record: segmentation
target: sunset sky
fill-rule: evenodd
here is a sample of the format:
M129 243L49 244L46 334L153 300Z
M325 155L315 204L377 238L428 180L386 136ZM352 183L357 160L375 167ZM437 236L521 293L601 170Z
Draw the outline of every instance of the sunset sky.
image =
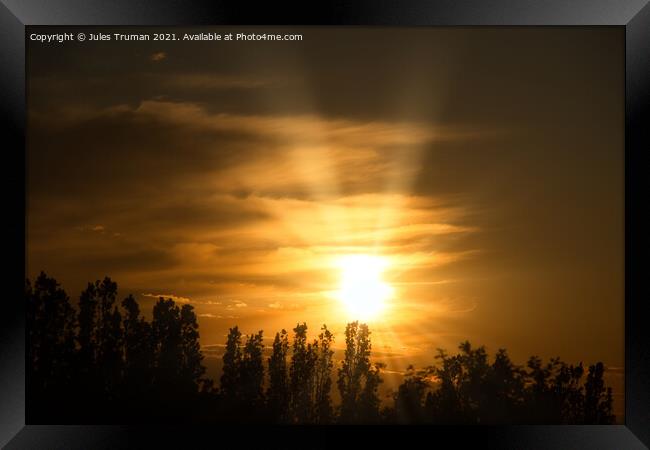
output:
M70 42L63 44L29 43L28 59L27 240L28 277L45 269L76 299L87 282L109 276L118 282L121 297L133 292L147 314L159 295L195 305L205 352L218 351L230 326L238 325L247 334L263 329L268 340L279 330L306 321L313 333L323 322L336 332L337 346L342 345L344 323L364 313L342 297L354 297L357 266L382 290L383 305L366 317L373 333L373 354L387 362L389 371L399 373L410 363L431 364L437 347L454 350L462 339L486 345L491 353L504 346L520 364L530 355L559 356L571 362L605 362L614 372L623 368L624 312L623 280L624 168L623 30L616 28L310 28L283 30L267 27L255 31L303 33L302 42ZM242 31L243 27L210 29L221 33ZM346 276L353 277L351 291L344 295Z

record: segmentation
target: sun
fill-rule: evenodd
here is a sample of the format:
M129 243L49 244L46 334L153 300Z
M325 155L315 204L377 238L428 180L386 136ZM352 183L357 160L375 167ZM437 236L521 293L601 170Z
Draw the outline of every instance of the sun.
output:
M388 260L382 257L367 255L349 255L337 259L337 265L341 273L339 290L337 294L337 298L345 308L352 319L365 321L375 319L386 310L388 300L393 296L393 288L381 278L389 265Z

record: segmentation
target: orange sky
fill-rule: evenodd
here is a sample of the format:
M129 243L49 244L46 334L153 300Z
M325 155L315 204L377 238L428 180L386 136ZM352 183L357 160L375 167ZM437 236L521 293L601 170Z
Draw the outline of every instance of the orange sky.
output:
M337 295L342 275L336 259L349 254L379 255L388 262L381 279L393 290L384 313L371 320L375 354L390 362L389 370L401 372L408 363L431 364L436 347L454 350L462 339L485 345L493 352L503 346L521 363L532 354L588 363L600 360L617 369L623 365L623 33L614 28L427 29L305 28L303 42L186 43L108 42L47 46L30 43L28 71L28 276L43 270L60 280L74 298L88 281L108 275L118 282L122 294L134 293L148 312L159 294L196 306L203 345L222 344L228 328L238 323L246 334L263 328L269 340L276 331L306 320L313 332L325 321L339 336L349 315Z

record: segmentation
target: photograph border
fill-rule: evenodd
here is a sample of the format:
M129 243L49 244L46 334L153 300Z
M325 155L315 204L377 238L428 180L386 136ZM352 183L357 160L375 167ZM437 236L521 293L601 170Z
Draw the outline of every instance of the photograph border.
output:
M650 6L649 0L522 0L368 1L291 5L232 3L201 1L184 4L178 1L94 0L0 0L0 118L3 146L3 202L6 212L1 225L9 254L5 258L8 290L0 320L0 448L121 448L159 445L191 448L190 441L206 439L216 444L221 428L179 427L68 426L25 425L25 311L24 307L26 180L25 148L26 100L25 69L26 27L34 25L215 25L428 26L616 26L625 28L625 425L454 427L372 427L372 432L361 432L351 427L329 427L325 433L308 427L257 427L255 432L242 431L242 446L255 439L273 448L273 439L292 439L304 431L317 436L318 447L335 446L344 432L348 441L391 443L428 442L435 446L442 442L453 442L454 446L475 445L490 448L520 448L535 449L558 448L630 449L650 447L650 315L646 306L650 293L644 262L648 254L647 199L642 195L649 190L646 157L650 144Z

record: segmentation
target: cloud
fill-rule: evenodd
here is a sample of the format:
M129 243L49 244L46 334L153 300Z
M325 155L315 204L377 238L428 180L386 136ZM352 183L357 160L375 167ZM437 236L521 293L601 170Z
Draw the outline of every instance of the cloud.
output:
M247 76L236 76L216 75L212 73L180 73L171 77L152 74L148 76L155 83L163 88L168 88L202 90L227 89L251 89L265 87L273 83L269 80L254 78Z
M102 225L95 225L93 226L76 226L75 229L79 231L90 231L103 234L106 232L106 227Z
M194 303L206 305L222 305L222 302L218 301L209 300L206 300L202 301L195 301Z
M191 302L191 300L190 299L186 297L178 296L171 294L158 294L146 293L142 293L141 296L151 298L160 299L158 298L170 299L177 303L181 303L186 304Z
M270 308L274 310L281 310L286 312L293 311L304 311L306 306L308 305L305 304L301 305L294 303L289 304L285 304L276 301L267 305Z
M409 122L359 121L344 119L323 118L317 115L294 115L288 116L266 115L241 115L222 113L210 113L196 103L146 100L130 111L136 117L154 119L178 126L184 126L195 130L226 131L263 135L268 138L278 138L294 145L316 144L324 142L360 149L418 144L435 141L464 140L481 136L476 130L446 128L429 124ZM353 160L359 157L359 152L345 156ZM108 109L98 114L111 114L114 109Z
M167 58L167 54L166 53L161 51L162 52L156 52L152 54L151 54L149 59L154 62L159 62Z
M232 301L233 304L231 305L226 306L226 309L231 310L234 308L246 308L248 305L245 303L241 301Z
M98 239L99 236L89 236L85 238L76 238L65 233L60 233L60 240L47 242L39 245L35 242L31 243L30 255L42 267L57 266L78 274L90 273L89 279L95 279L105 273L117 278L121 274L134 272L147 273L169 269L177 266L177 261L171 254L164 250L159 249L146 242L134 242L130 245L126 245L118 239Z
M76 267L98 267L119 278L125 287L157 297L156 292L181 292L198 305L217 297L238 299L226 309L241 311L242 316L310 311L331 300L327 293L339 282L331 260L341 254L380 251L391 259L403 282L408 282L412 272L431 278L427 270L470 257L475 249L449 246L481 231L480 226L466 219L470 211L465 202L452 196L414 195L405 182L422 170L417 156L431 144L473 139L475 133L456 127L435 127L417 122L368 120L301 114L295 116L227 114L210 110L197 103L148 100L135 105L118 105L92 110L63 111L60 115L32 117L30 161L30 263L50 267L66 253ZM82 221L96 223L108 230L120 230L124 235L110 244L61 235L57 243L47 239L51 232ZM271 304L263 314L257 310ZM102 165L96 162L105 155Z
M434 143L469 141L481 134L475 130L411 122L340 119L306 114L286 116L229 114L209 111L198 103L145 100L134 106L126 104L97 108L67 106L59 110L45 113L31 112L30 166L34 172L30 187L33 192L42 190L50 195L85 192L87 196L139 192L154 178L165 179L165 183L195 188L204 196L206 188L245 197L255 194L273 197L330 197L408 188L403 181L414 178L421 169L420 154ZM80 173L111 182L103 183L83 183ZM178 211L178 216L198 215L192 204L187 204L188 215ZM95 158L101 154L111 155L102 165L95 164ZM158 220L175 216L161 209ZM181 198L178 208L187 203L187 196L177 195L171 198ZM57 183L40 184L50 176L56 176Z

